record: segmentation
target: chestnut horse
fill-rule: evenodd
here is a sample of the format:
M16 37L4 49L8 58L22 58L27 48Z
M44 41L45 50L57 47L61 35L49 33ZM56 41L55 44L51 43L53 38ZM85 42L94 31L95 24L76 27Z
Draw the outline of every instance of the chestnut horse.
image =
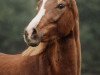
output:
M75 0L39 0L38 5L38 13L36 16L29 24L26 28L24 37L25 41L29 46L29 48L20 54L14 55L10 55L1 53L0 56L0 75L81 75L81 51L80 47L79 28L79 18L77 6Z

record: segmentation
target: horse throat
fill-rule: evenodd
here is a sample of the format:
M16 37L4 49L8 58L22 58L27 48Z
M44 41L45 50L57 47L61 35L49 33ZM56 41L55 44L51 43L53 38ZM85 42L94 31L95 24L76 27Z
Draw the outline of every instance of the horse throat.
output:
M77 51L75 40L74 33L72 30L69 35L58 40L53 40L55 41L48 42L43 52L43 54L42 52L39 56L39 58L40 56L39 61L43 61L41 62L43 66L41 67L44 68L42 67L47 68L45 70L49 69L49 73L51 71L53 71L53 74L55 71L55 74L53 75L68 75L66 74L71 75L78 75L76 74L77 72L77 68L76 70L77 66L77 52L75 51Z

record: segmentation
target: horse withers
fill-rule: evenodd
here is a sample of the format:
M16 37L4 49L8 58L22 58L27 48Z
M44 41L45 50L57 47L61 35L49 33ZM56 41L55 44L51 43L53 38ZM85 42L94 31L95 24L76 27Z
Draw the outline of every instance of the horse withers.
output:
M29 45L29 48L20 54L14 55L0 54L0 75L81 75L81 51L80 47L79 28L79 18L77 6L75 0L39 0L38 3L38 11L37 15L33 19L26 28L25 31L24 38L25 42Z

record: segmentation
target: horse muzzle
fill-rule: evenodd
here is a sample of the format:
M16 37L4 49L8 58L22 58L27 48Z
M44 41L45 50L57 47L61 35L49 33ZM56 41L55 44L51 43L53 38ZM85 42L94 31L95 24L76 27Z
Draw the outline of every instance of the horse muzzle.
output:
M32 33L28 33L26 30L24 34L24 39L27 44L28 45L33 47L38 46L41 41L41 36L38 35L36 29L34 29L33 28Z

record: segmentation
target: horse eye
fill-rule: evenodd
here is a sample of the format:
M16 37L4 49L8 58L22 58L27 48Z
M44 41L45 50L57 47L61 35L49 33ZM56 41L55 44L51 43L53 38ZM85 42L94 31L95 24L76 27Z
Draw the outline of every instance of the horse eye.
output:
M57 8L62 9L66 6L63 4L59 4L58 3Z

